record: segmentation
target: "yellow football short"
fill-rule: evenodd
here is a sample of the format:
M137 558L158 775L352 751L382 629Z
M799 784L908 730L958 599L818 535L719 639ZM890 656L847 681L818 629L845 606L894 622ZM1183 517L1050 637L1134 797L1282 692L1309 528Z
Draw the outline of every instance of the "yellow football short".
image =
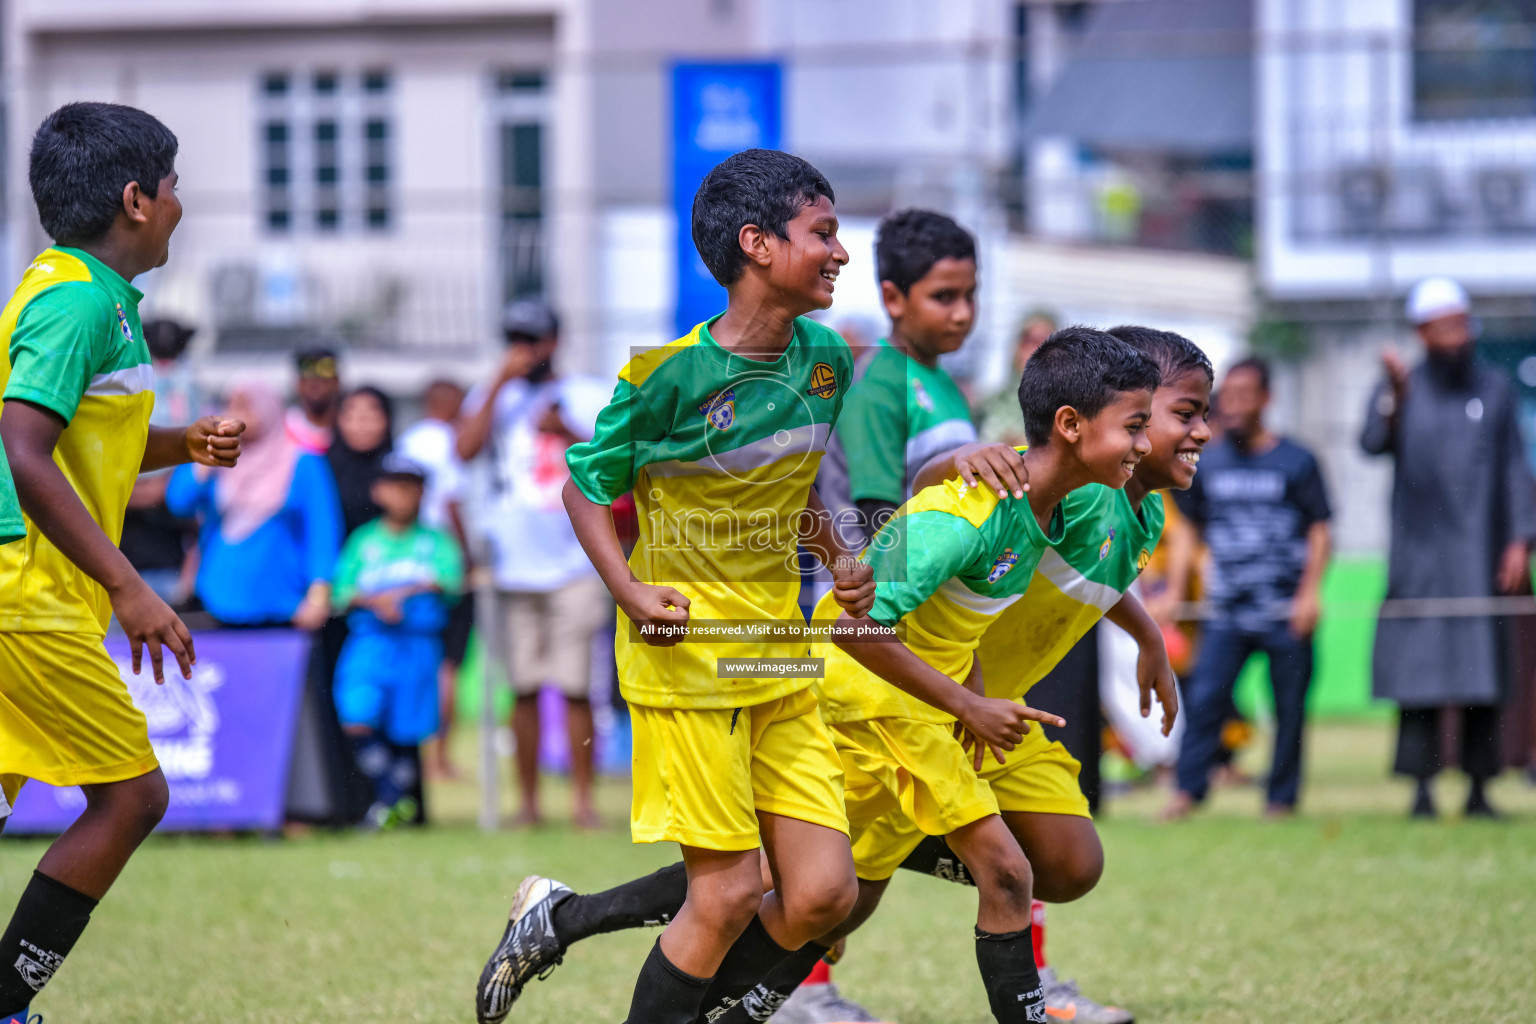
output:
M896 717L835 724L831 727L844 768L846 800L858 878L874 881L888 879L924 834L943 835L1000 811L990 788L977 776L970 758L955 739L952 724L925 723ZM914 830L912 842L903 849L894 849L885 833L905 825Z
M633 755L632 840L637 843L672 841L688 846L721 851L748 851L760 845L758 813L771 813L849 832L843 800L843 772L832 737L820 716L815 695L808 689L743 709L662 709L631 704Z
M13 803L23 779L35 779L58 787L121 781L143 775L159 766L148 739L145 716L133 703L116 666L96 634L57 632L0 632L0 789L7 804Z
M1061 743L1047 739L1039 724L1032 724L1020 745L1006 754L1006 763L1000 765L988 750L979 778L995 798L994 811L1026 813L1059 814L1092 817L1078 782L1080 763L1070 755ZM850 821L854 822L853 853L858 877L873 881L888 878L927 834L946 834L954 828L938 832L902 806L888 807L873 821L863 822L850 787L848 801ZM958 750L949 727L933 727L944 729ZM970 772L971 760L966 755L966 772Z

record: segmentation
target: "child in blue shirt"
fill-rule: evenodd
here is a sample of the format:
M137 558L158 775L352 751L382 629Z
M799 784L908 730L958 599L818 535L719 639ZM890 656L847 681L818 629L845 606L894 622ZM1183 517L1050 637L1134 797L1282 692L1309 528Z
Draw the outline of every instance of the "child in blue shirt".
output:
M344 545L335 577L335 606L348 612L349 636L341 652L334 679L334 696L341 725L353 743L358 766L374 786L375 800L368 813L367 823L376 828L416 820L421 806L412 794L418 784L419 744L439 729L437 672L442 658L442 636L450 604L462 586L463 566L459 545L444 532L421 525L418 519L427 471L397 453L384 459L384 475L371 486L371 498L384 514L357 529Z

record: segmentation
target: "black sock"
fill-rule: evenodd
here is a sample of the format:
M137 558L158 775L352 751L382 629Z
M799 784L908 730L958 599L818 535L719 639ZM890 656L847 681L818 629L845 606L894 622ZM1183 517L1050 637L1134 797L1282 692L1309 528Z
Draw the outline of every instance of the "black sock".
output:
M941 836L927 836L900 865L901 868L915 871L960 884L974 887L976 883L959 858L953 852Z
M808 943L800 949L791 953L772 968L764 979L744 995L739 1002L709 1024L754 1024L769 1020L806 978L817 962L827 954L829 947L812 943Z
M754 917L746 929L727 952L701 1004L699 1021L714 1023L728 1010L738 1005L749 992L767 977L774 968L793 953L773 941L759 917Z
M978 928L975 932L977 960L993 1014L998 1024L1023 1024L1046 1021L1043 987L1034 960L1030 927L1020 931L998 934L985 932Z
M32 998L52 977L83 932L97 901L35 870L0 941L0 1017L12 1015L28 1007Z
M626 1024L693 1024L711 979L694 977L681 970L669 961L661 949L659 938L646 960L638 978Z
M394 773L396 758L389 745L375 732L351 736L355 760L359 771L368 778L373 788L375 802L386 807L391 807L398 802L402 794L402 789L398 784Z
M557 937L567 946L593 935L627 929L668 923L680 909L687 895L687 878L683 863L679 862L648 875L601 892L588 895L579 894L564 898L553 910L551 919Z

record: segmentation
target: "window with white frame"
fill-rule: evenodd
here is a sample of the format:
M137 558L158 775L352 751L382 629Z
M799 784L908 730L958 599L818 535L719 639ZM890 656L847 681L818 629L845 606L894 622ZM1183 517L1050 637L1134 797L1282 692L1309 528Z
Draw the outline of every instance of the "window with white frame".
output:
M390 73L380 68L351 72L330 69L269 71L259 79L259 136L262 165L259 170L264 199L261 215L264 227L271 233L373 231L390 228L393 217L393 128Z

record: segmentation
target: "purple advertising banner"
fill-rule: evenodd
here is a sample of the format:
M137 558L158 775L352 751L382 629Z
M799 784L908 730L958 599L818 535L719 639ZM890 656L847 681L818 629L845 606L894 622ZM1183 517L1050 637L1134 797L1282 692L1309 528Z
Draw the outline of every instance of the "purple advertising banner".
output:
M169 806L159 831L276 829L282 825L291 754L309 646L308 635L286 630L258 631L215 631L195 635L198 662L189 681L182 678L168 654L165 684L156 686L146 656L141 675L133 676L127 639L109 636L106 644L135 703L146 715L149 737L169 785ZM84 807L84 796L77 787L63 789L31 781L24 786L4 834L59 833L69 826Z

